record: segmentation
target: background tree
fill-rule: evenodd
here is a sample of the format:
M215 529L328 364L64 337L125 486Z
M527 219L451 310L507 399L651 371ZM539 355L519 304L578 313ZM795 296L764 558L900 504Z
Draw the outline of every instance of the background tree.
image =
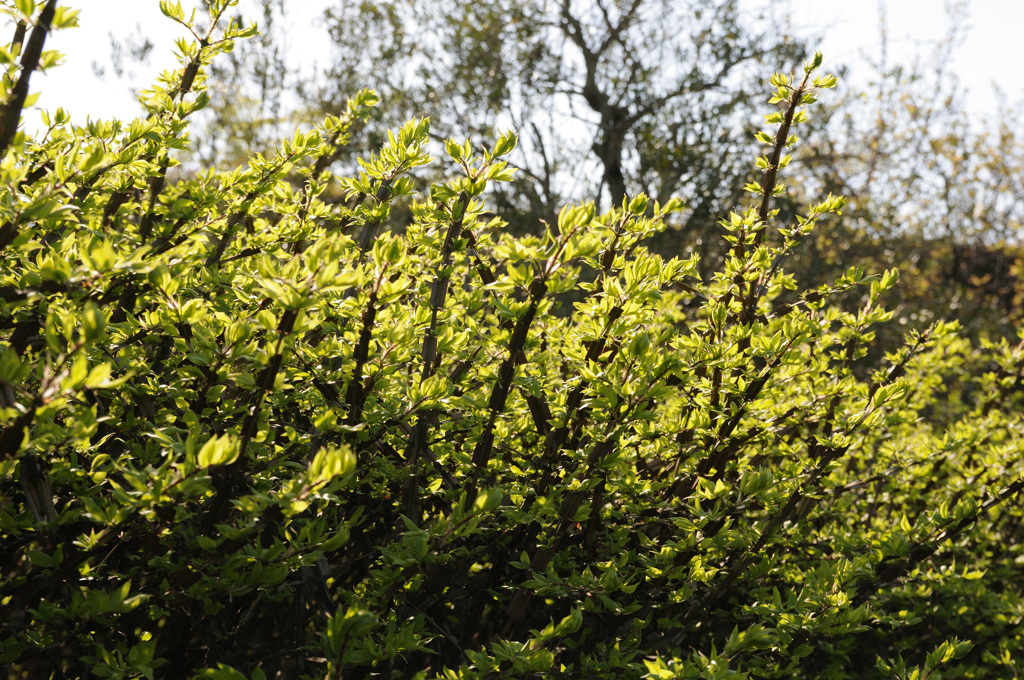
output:
M320 79L297 88L310 113L330 112L362 87L373 87L383 97L379 125L365 137L369 147L380 142L380 130L414 114L430 116L434 137L494 139L501 128L520 130L522 143L512 162L521 170L513 184L496 190L496 209L519 230L536 231L539 218L553 223L559 206L569 197L619 205L627 193L642 190L661 200L678 193L690 206L679 225L703 233L712 228L715 214L737 197L750 172L741 158L753 148L749 132L757 104L755 89L779 63L796 63L805 49L763 15L743 13L737 0L667 0L520 2L505 0L425 2L414 0L387 0L383 2L339 3L326 11L325 24L333 45L333 60ZM245 80L242 59L215 76L233 83Z
M196 151L196 159L201 166L208 166L222 159L246 159L253 151L266 152L296 124L287 101L298 83L295 75L289 68L284 55L291 45L291 39L279 26L286 8L284 0L260 0L250 11L237 13L235 18L241 26L255 23L261 27L260 34L252 40L239 41L231 52L210 65L210 81L217 105L209 109L204 119L204 134L200 136L201 145Z
M957 318L972 335L1013 336L1022 315L1020 227L1024 221L1024 144L1021 115L1008 105L982 118L968 109L972 98L951 71L951 62L967 21L965 3L951 7L949 35L920 60L907 66L886 64L884 47L879 62L862 64L872 75L863 89L851 89L823 109L803 153L794 160L803 168L794 184L795 203L828 191L848 198L843 214L806 244L796 268L808 280L827 282L851 265L895 267L900 270L905 282L892 290L890 301L899 327L916 326L940 318Z

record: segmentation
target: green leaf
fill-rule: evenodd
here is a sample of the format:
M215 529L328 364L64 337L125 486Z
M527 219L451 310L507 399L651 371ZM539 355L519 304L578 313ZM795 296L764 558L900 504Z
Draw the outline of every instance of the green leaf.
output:
M82 326L82 332L84 341L88 344L94 344L102 339L105 334L106 324L106 320L104 315L95 302L89 301L82 311L80 318Z
M109 384L111 375L111 365L108 361L92 367L84 381L84 387L91 388L104 387Z
M5 382L13 385L17 385L23 377L26 367L30 370L30 366L24 367L16 351L9 347L0 354L0 382Z
M213 680L248 680L244 674L232 667L224 664L218 663L216 669L207 668L200 672L196 677L203 678L210 678Z
M515 149L518 143L518 135L514 132L510 130L501 134L492 152L492 157L497 158L508 154Z
M35 0L15 0L16 8L23 16L31 19L35 12L36 7Z
M49 568L57 566L58 562L48 554L37 550L26 550L25 555L35 565L42 568Z
M323 484L336 477L349 475L356 469L356 457L348 446L324 448L318 451L309 467L309 482L314 485Z
M169 0L160 0L159 5L160 11L166 16L177 21L184 22L185 14L180 2L176 2L172 5Z
M197 455L197 463L200 468L206 468L233 463L238 457L240 450L239 442L226 433L222 436L209 439L200 450Z
M79 9L73 9L63 6L58 6L55 11L54 18L50 26L55 30L71 28L79 26L78 18L80 13Z
M498 487L492 487L480 493L475 500L471 513L474 515L478 515L490 513L499 505L504 495L502 489Z
M554 630L554 637L563 637L574 633L579 630L583 622L583 613L581 608L575 608L572 613L561 620Z
M463 151L463 147L457 143L452 139L445 140L445 147L446 151L453 161L460 162L464 160Z

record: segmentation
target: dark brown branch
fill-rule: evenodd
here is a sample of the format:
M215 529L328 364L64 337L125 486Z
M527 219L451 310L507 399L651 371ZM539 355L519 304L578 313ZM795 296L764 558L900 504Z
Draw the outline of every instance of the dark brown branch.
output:
M50 30L58 0L48 0L40 14L30 36L21 60L21 72L12 92L12 97L0 114L0 158L2 158L15 136L22 112L29 90L29 83L32 73L37 69L46 37Z

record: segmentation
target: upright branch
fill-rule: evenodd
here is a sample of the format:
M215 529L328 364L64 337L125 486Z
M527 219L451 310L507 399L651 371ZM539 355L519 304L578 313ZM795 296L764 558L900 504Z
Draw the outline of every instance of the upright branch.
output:
M799 106L804 103L803 97L807 90L807 83L812 69L805 68L805 74L798 88L793 88L783 81L783 77L778 77L779 90L770 102L777 102L784 92L788 92L787 105L779 128L773 141L772 155L768 161L762 186L762 198L757 213L760 224L766 225L770 216L771 200L776 194L778 171L788 163L789 157L783 158L784 150L796 142L795 138L790 138L791 126L797 121L797 111ZM755 237L755 246L763 240L764 229L758 231ZM773 114L768 117L768 123L775 122L777 114ZM773 77L773 85L777 81ZM816 67L816 63L810 66Z
M562 259L568 244L578 231L593 220L594 214L593 204L564 210L559 217L559 237L552 245L551 254L543 264L537 267L538 271L529 284L527 291L527 308L516 321L487 404L487 420L472 453L473 473L467 490L470 497L475 497L477 481L486 468L491 458L495 435L495 427L498 417L504 410L512 386L516 367L526 360L524 352L530 330L542 302L548 293L547 284L549 279L562 264Z
M807 119L807 113L799 107L816 102L813 92L816 88L833 88L837 79L831 75L817 77L810 83L811 74L819 68L824 58L819 51L810 62L803 64L804 75L799 85L794 88L791 77L780 74L772 75L771 82L777 89L769 103L775 104L785 102L784 112L774 112L766 117L766 124L779 126L774 137L762 131L756 134L758 141L771 146L771 155L758 158L757 167L765 172L762 182L747 184L746 190L759 195L760 199L752 226L753 233L751 244L756 250L763 243L769 222L776 212L771 207L773 198L784 191L784 186L779 181L779 171L790 163L792 157L784 152L796 143L797 139L791 132L793 126ZM746 293L739 293L743 298L743 323L750 323L755 312L758 300L765 290L769 279L777 273L784 251L793 244L788 241L776 256L770 270L749 281ZM830 196L828 201L811 208L811 219L801 221L801 227L796 233L809 230L814 218L825 212L839 211L843 201ZM748 238L745 225L736 239L733 249L734 254L741 259L745 257Z
M14 138L29 91L30 78L39 65L44 43L49 32L57 9L57 0L47 0L36 21L20 61L21 72L6 104L0 112L0 159L4 155ZM24 30L19 21L19 28L16 32L15 41L16 46L24 36Z

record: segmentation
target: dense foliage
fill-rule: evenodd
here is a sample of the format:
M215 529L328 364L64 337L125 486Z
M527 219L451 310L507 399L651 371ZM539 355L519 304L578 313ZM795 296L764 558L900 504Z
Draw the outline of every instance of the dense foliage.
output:
M263 33L213 64L209 86L217 93L194 131L193 158L222 168L243 162L254 151L266 151L300 119L312 122L343 108L347 97L362 87L374 87L383 101L341 157L338 170L355 166L354 159L383 144L385 130L413 116L430 116L432 137L492 142L504 126L521 131L520 145L506 160L519 170L512 181L490 188L488 203L515 233L538 233L541 219L553 224L566 200L590 199L607 208L640 191L663 202L676 195L687 204L646 245L663 256L700 254L698 269L705 279L719 267L726 249L716 222L741 201L743 187L752 177L753 138L763 107L761 88L773 69L806 58L808 43L792 33L800 20L778 4L724 0L547 0L380 0L373 2L330 2L321 25L332 47L330 62L315 66L286 49L300 39L287 30L295 6L277 0L245 0L237 8L258 19ZM841 94L820 107L795 156L787 193L775 204L789 221L807 204L831 192L849 199L842 216L799 245L790 262L808 288L830 283L852 265L871 271L899 268L904 282L883 298L898 323L880 329L876 350L895 350L908 325L923 326L938 318L957 319L970 337L1007 335L1021 320L1024 260L1015 235L1021 227L1024 150L1019 104L978 115L977 80L969 93L951 67L969 23L970 0L947 4L948 35L912 64L888 63L884 20L877 62L865 56L836 68L853 73ZM443 169L427 168L416 177L419 189L444 179ZM849 312L857 308L856 298L840 301Z
M448 179L413 197L410 172L428 163L428 121L407 122L353 177L334 177L331 165L377 100L369 91L352 98L346 111L232 171L170 177L175 151L188 147L189 116L205 104L203 67L251 29L216 27L231 1L212 0L206 29L166 2L164 11L196 34L180 46L184 63L146 94L147 119L75 126L58 110L35 138L0 127L0 249L0 658L12 677L262 677L937 678L943 663L958 677L995 678L1022 674L1022 427L1024 343L965 341L951 322L911 331L900 349L874 361L874 329L891 317L879 304L899 275L848 269L830 285L809 288L786 268L791 254L845 201L826 195L789 221L774 210L795 128L833 76L816 76L820 55L793 76L776 75L759 182L748 185L754 207L723 216L727 256L713 277L698 277L697 259L665 259L643 246L683 204L635 195L603 214L589 204L567 205L541 236L513 237L484 203L488 186L513 179L505 160L518 138L504 133L491 149L450 141L445 146ZM12 6L22 38L7 49L2 122L19 119L47 31L75 20L56 0ZM391 206L410 198L412 220L392 230ZM345 201L321 200L335 181ZM834 302L858 299L852 313Z

